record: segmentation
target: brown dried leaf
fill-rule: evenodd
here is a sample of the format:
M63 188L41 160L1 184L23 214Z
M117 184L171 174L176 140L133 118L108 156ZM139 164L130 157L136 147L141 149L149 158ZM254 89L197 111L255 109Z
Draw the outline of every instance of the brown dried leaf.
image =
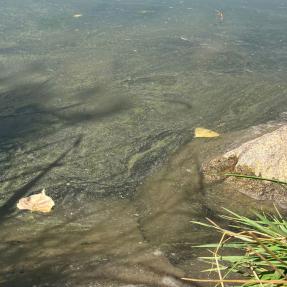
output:
M20 199L18 203L17 204L17 208L21 210L29 210L33 212L35 211L39 212L43 212L45 213L50 212L52 208L55 204L51 197L47 196L45 193L45 189L43 189L41 193L36 194Z

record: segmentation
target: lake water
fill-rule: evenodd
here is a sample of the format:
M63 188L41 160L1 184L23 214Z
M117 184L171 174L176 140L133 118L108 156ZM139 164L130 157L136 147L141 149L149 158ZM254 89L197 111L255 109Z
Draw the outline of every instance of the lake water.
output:
M217 240L217 235L190 223L191 220L203 220L207 216L218 219L222 206L246 213L260 205L256 202L236 193L231 195L215 189L202 190L198 171L201 161L222 148L220 140L193 140L193 128L201 126L215 130L224 135L279 118L287 109L287 2L283 0L185 0L180 1L170 0L0 0L0 224L0 283L6 287L57 286L184 286L174 278L185 276L205 277L198 272L204 267L196 259L202 252L191 246ZM15 205L20 198L43 190L55 200L56 206L49 215L17 211ZM223 10L223 19L217 14Z

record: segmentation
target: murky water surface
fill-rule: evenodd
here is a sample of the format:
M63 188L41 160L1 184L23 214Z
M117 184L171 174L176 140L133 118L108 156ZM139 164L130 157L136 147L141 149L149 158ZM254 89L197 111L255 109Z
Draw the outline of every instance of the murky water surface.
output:
M0 213L1 228L0 239L0 281L3 286L182 286L175 278L189 275L199 277L202 266L196 259L200 252L192 245L218 240L215 234L190 223L191 220L202 220L207 216L218 219L222 206L247 214L260 204L236 193L225 193L218 187L206 187L202 185L199 170L202 161L223 150L227 143L223 140L193 140L193 128L201 126L216 130L224 135L278 118L281 113L287 110L287 33L287 2L280 0L267 1L193 0L178 1L172 0L109 0L56 0L2 0L0 12L0 197L1 204ZM43 187L56 203L53 212L47 215L17 211L14 206L21 197L40 191ZM224 11L224 20L217 15L217 10Z

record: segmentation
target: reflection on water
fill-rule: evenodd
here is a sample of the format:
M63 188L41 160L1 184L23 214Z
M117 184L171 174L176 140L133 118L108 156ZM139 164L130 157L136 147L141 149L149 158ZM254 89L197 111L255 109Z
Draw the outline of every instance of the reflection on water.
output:
M199 252L191 246L199 242L216 240L216 235L190 224L190 220L201 220L207 216L217 219L223 205L235 210L247 213L258 204L242 195L225 193L218 187L207 187L202 184L200 165L203 160L223 150L226 143L217 138L210 141L192 140L192 131L197 125L227 133L278 118L279 113L286 111L286 48L287 5L281 1L201 1L197 0L183 1L168 0L122 1L13 0L1 2L0 19L0 164L1 282L5 286L157 286L185 286L177 278L187 274L197 276L203 266L195 260ZM56 202L56 209L48 216L15 211L15 204L20 197L39 191L44 187ZM218 16L218 11L223 11L224 18Z

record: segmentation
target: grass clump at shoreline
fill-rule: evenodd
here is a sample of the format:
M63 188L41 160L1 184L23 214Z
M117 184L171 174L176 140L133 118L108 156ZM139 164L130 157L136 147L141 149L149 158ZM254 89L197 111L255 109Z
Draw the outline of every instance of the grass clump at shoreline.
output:
M201 257L200 259L211 264L211 268L203 271L208 272L216 272L219 278L214 280L207 279L181 278L187 281L216 283L222 287L226 284L230 286L254 286L258 287L277 286L287 286L287 222L276 208L277 215L270 215L255 213L255 218L251 219L225 209L229 213L221 217L231 222L230 229L223 228L208 218L208 223L192 222L209 228L213 228L221 234L221 238L218 244L209 244L197 246L203 248L214 248L210 251L213 255L209 257ZM229 254L236 253L236 255L225 255L221 253L230 247ZM232 279L236 277L241 279Z
M276 179L263 178L258 176L249 175L234 173L226 173L225 176L233 176L233 177L249 179L258 180L273 182L274 183L287 185L287 182L278 180Z

